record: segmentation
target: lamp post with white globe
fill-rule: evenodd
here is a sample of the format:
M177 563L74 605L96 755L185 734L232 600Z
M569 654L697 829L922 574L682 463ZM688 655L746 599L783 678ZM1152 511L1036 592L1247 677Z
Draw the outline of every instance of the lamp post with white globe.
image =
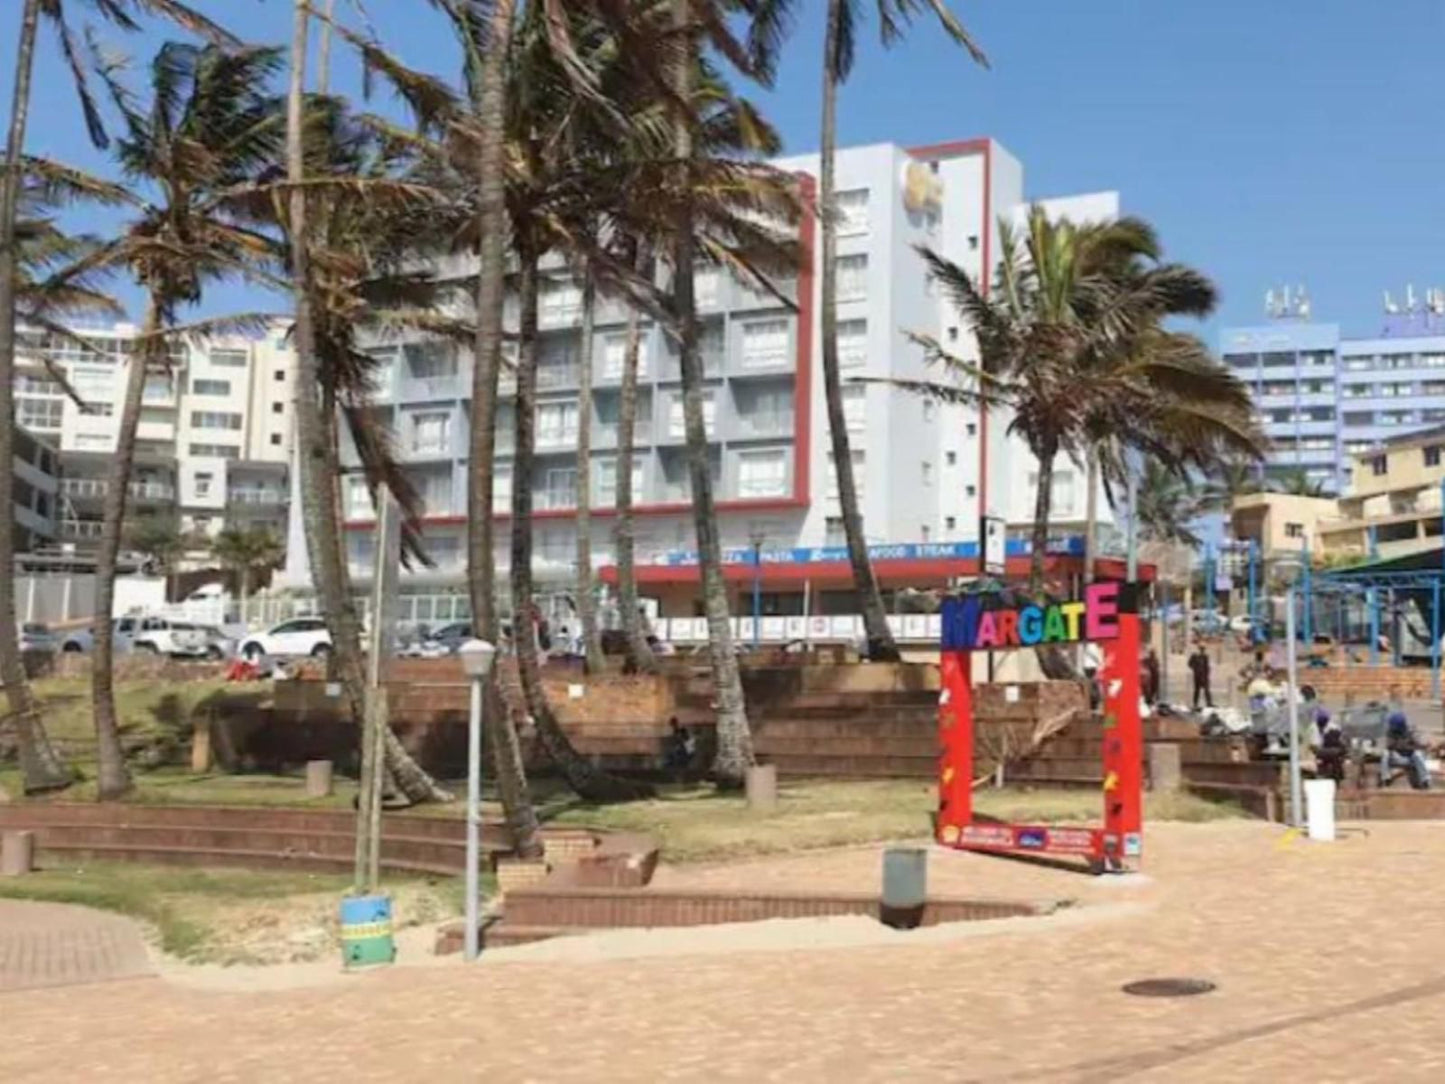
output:
M495 660L497 649L491 642L479 639L470 639L457 649L471 686L468 738L468 784L466 826L465 931L464 948L465 960L472 961L478 957L480 947L479 914L481 842L481 772L484 687Z

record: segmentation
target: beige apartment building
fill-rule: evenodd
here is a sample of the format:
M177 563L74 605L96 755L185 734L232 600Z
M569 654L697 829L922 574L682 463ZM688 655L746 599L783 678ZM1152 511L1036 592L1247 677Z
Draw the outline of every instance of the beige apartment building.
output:
M1306 546L1317 547L1322 524L1339 518L1338 502L1334 498L1312 497L1270 492L1262 492L1237 497L1231 507L1231 535L1234 539L1255 541L1263 558L1268 559L1286 554L1299 554Z

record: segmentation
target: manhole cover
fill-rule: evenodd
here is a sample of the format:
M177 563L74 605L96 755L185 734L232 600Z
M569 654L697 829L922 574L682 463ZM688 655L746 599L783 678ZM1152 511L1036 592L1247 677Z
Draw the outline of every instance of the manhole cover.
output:
M1213 991L1216 987L1214 983L1200 979L1178 978L1143 979L1121 987L1126 994L1144 997L1178 997L1199 995Z

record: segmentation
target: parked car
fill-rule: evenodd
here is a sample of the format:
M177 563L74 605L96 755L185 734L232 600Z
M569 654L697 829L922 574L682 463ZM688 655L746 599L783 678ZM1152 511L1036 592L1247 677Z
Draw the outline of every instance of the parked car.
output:
M434 655L455 655L461 646L473 637L471 621L454 621L429 632L423 639L422 644L424 653Z
M258 663L267 656L283 658L308 656L323 657L332 653L332 640L324 620L319 617L303 617L283 622L262 633L249 635L244 639L240 655L249 662Z
M200 627L194 624L153 616L141 618L133 637L132 643L134 651L174 657L201 658L208 656L211 644Z
M113 619L113 650L117 653L125 653L132 649L134 636L140 623L140 619L132 615ZM68 631L60 642L60 650L65 653L90 653L94 646L94 626L85 626Z
M220 661L231 658L237 653L237 641L223 630L217 627L200 625L198 628L205 639L206 646L204 657L213 661Z
M19 647L22 653L45 654L53 654L59 649L59 643L57 638L46 625L39 623L28 623L22 623L19 629Z

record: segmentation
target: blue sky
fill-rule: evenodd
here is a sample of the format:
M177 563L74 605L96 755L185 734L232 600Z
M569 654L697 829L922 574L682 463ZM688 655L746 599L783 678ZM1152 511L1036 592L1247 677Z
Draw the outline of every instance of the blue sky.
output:
M1445 236L1445 141L1439 137L1439 45L1445 38L1445 5L1436 0L1395 0L1373 8L1348 0L1219 0L1207 5L1136 0L991 0L954 5L994 62L991 72L979 70L921 20L908 41L885 53L870 18L854 72L841 100L840 141L919 143L992 135L1022 159L1031 196L1117 187L1126 209L1154 221L1172 257L1190 262L1212 275L1223 293L1222 311L1209 327L1260 320L1264 289L1287 282L1309 287L1317 319L1338 321L1352 334L1371 333L1379 322L1381 290L1445 283L1436 255ZM816 147L822 5L811 4L795 29L774 93L759 95L792 153ZM47 38L37 76L29 149L96 168L102 161L88 146L72 95ZM368 0L378 30L409 63L450 75L457 67L445 27L422 0ZM283 42L289 37L290 4L281 0L194 0L252 40ZM8 101L18 2L0 12L0 84ZM359 84L355 65L339 59L336 86L354 92ZM161 39L131 38L126 47L141 58ZM237 301L235 295L214 299L220 308Z

